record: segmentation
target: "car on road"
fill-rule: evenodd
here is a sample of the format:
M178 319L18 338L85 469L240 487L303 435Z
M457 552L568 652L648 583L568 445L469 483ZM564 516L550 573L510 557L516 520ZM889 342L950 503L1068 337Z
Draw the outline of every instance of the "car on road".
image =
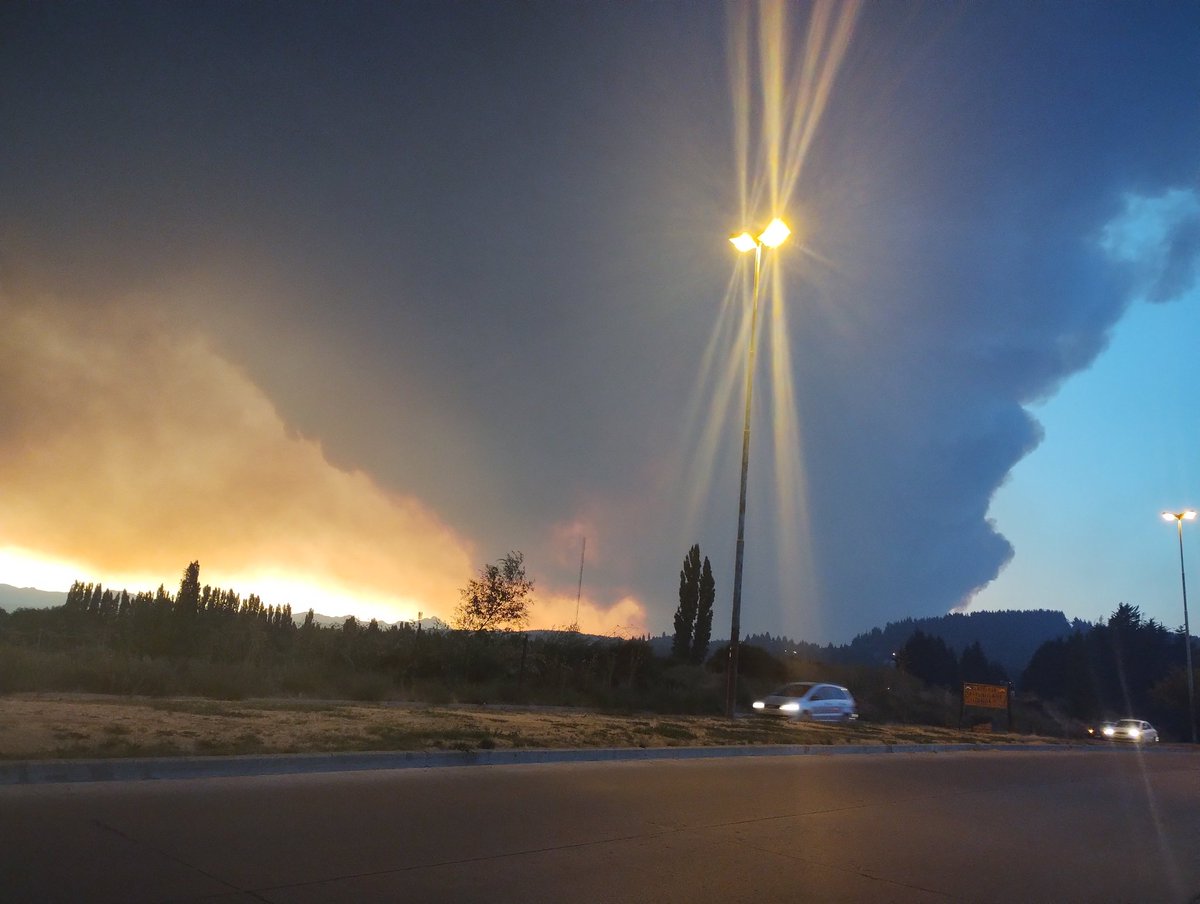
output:
M849 721L858 717L855 700L847 688L833 684L814 682L799 682L784 685L762 698L754 701L752 705L755 713L805 720L838 721Z
M1136 743L1157 742L1159 738L1157 731L1147 721L1132 719L1122 719L1115 723L1106 724L1102 730L1102 735L1112 740L1132 741Z

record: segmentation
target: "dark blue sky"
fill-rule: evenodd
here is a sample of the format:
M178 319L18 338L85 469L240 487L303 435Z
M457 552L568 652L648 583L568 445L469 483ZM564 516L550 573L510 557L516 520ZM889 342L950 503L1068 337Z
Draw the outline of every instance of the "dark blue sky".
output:
M740 384L729 369L745 356L733 313L743 311L728 233L783 213L804 238L777 251L794 401L764 353L756 387L743 627L837 641L884 621L948 611L993 579L1012 555L1008 526L987 520L994 491L1054 425L1029 413L1074 374L1085 374L1139 298L1194 310L1200 127L1200 6L1183 3L870 3L862 7L785 210L767 209L760 23L767 5L703 3L220 3L8 3L0 13L0 110L13 138L0 145L0 301L25 327L9 361L0 474L23 488L16 503L0 495L0 546L113 576L173 574L197 556L214 580L311 568L311 582L360 594L448 616L472 568L521 548L554 624L575 601L580 537L589 537L584 589L591 627L670 630L680 560L699 541L719 581L715 634L729 621L741 414ZM65 537L52 524L62 485L37 447L75 426L75 447L109 448L102 467L64 453L95 530ZM853 6L787 5L787 79L818 58L803 35ZM1163 234L1130 257L1102 240L1135 199L1149 203ZM96 355L72 380L38 380L69 336ZM1195 505L1200 477L1195 464L1163 469L1164 493ZM118 431L177 464L146 487L146 464L107 434ZM150 523L187 497L195 514L105 540L105 519ZM738 49L750 52L752 106L741 108L730 74ZM432 555L414 540L445 530L455 554L418 575ZM1011 605L1071 608L1032 579ZM1045 518L1036 489L1009 519L1014 532ZM751 168L741 172L734 142L739 116L751 124ZM186 438L194 396L204 396L203 441ZM1087 591L1088 617L1116 608L1100 585ZM794 102L777 111L787 123L808 113ZM421 511L416 527L386 509ZM186 366L194 383L161 378ZM269 467L303 452L308 465ZM1115 465L1098 483L1125 482Z

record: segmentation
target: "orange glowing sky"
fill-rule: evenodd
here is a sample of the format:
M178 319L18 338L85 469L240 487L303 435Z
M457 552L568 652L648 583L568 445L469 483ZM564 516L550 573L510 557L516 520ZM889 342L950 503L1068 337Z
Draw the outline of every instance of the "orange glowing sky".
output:
M341 470L328 461L319 443L291 431L264 393L201 337L170 328L150 300L116 302L83 310L44 296L31 301L3 298L7 329L0 336L0 408L8 413L8 441L0 449L0 480L6 488L0 532L0 570L9 584L59 591L76 578L139 591L163 584L173 591L185 564L199 559L204 583L261 595L266 603L392 621L434 615L450 621L461 588L478 567L474 545L415 497L385 489L365 473ZM608 607L580 599L580 624L588 630L643 630L645 616L638 601L624 597ZM577 595L551 590L534 607L535 625L565 625L573 622Z

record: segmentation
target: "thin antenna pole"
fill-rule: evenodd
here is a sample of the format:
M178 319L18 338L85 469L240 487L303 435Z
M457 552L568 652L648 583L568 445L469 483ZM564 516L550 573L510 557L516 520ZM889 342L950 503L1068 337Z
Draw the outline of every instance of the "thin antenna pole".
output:
M577 595L577 603L574 624L575 630L579 631L579 609L581 596L584 565L585 554L586 550L586 536L582 537L581 549L580 568Z

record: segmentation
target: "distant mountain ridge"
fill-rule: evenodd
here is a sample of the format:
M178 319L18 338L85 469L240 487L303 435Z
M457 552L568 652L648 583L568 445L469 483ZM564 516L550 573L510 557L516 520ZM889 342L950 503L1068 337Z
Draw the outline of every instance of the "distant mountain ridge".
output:
M1003 665L1012 680L1018 679L1037 649L1045 642L1069 635L1075 630L1088 626L1077 620L1073 623L1059 610L1005 610L949 614L938 617L903 620L855 637L848 646L848 652L857 661L882 663L891 661L891 653L899 649L918 629L928 635L940 637L959 656L968 645L978 641L988 658Z
M908 618L858 635L847 644L822 646L764 635L752 636L746 640L776 654L794 651L810 658L849 664L882 665L892 663L892 653L897 652L916 631L942 639L959 656L968 645L978 642L989 659L1002 665L1012 680L1017 680L1038 648L1045 642L1066 636L1089 625L1077 620L1072 622L1059 610L1003 610L951 614L921 618Z
M743 642L757 646L776 656L800 656L809 660L843 664L886 665L892 662L892 653L898 651L916 631L940 638L959 656L966 646L978 641L988 659L1002 665L1013 681L1017 680L1038 648L1044 643L1090 627L1089 623L1068 620L1060 610L1004 610L966 613L952 613L941 616L905 619L858 635L846 644L819 644L766 634L747 635ZM652 647L658 655L670 655L672 636L665 633L651 638ZM711 642L709 653L728 642L723 639Z
M20 588L7 584L0 583L0 608L10 612L23 608L36 609L51 608L65 604L67 591L45 591L32 588Z
M341 627L349 618L354 617L361 628L369 625L371 620L348 615L336 616L329 616L314 612L313 622L322 627ZM442 631L449 630L449 625L436 616L429 616L420 619L421 630L429 630ZM399 620L395 622L378 621L380 628L388 628L394 625L413 625L416 620ZM297 613L293 611L293 621L299 626L303 624L307 616L307 610Z

